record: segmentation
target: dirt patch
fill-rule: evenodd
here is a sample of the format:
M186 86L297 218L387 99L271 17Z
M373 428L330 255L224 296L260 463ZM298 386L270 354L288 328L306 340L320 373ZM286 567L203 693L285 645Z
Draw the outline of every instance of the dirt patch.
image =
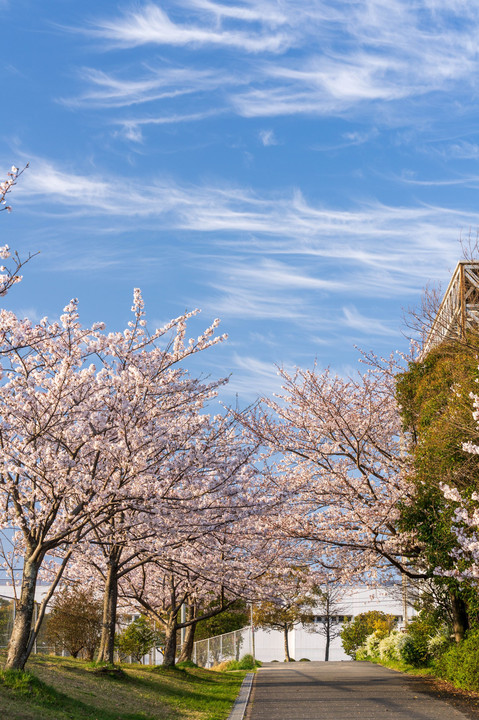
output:
M408 677L412 689L416 692L420 692L441 700L447 703L465 715L471 720L479 720L479 693L458 689L448 682L434 677L423 676L421 677Z

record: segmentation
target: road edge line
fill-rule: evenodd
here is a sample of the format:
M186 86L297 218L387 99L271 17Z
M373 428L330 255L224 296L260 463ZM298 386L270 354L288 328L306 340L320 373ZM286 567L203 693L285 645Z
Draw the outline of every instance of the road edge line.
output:
M254 673L249 673L245 676L238 695L234 704L231 712L227 720L243 720L250 696L254 677Z

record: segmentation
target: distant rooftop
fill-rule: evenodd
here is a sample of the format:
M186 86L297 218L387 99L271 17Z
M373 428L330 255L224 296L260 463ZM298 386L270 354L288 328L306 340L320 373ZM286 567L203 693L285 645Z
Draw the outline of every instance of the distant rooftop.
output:
M433 348L448 340L459 339L464 339L468 331L473 329L477 330L479 323L479 261L470 262L464 261L458 263L444 296L434 321L426 339L421 355L424 358Z

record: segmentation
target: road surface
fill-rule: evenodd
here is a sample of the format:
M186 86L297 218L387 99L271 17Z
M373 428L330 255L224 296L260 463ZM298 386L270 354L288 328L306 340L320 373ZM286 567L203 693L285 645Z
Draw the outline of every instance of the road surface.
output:
M422 685L420 678L409 677L383 667L368 663L352 662L327 662L265 663L256 676L245 720L464 720L471 717L445 701L437 699L419 690Z

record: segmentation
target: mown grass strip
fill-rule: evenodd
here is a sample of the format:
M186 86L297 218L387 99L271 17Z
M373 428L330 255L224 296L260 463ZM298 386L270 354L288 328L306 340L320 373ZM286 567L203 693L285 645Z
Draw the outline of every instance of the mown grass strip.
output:
M0 672L0 704L9 720L214 720L226 720L240 688L245 672L225 673L215 672L193 667L169 670L139 666L123 666L124 676L98 675L82 661L49 656L37 657L29 665L28 672L8 671Z

